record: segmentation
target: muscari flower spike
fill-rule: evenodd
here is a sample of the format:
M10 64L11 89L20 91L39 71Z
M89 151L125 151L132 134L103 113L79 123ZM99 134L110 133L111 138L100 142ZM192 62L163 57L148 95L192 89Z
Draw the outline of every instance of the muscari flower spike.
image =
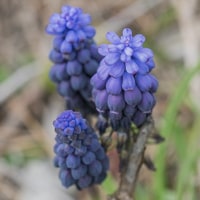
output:
M146 38L141 34L137 34L133 37L131 29L125 28L121 37L119 37L115 32L108 32L106 36L107 40L112 44L101 44L98 50L101 55L104 56L97 71L93 76L90 83L93 85L93 98L99 113L106 118L109 117L114 130L123 129L129 129L132 121L138 127L144 123L148 115L150 115L156 102L154 95L158 87L158 82L155 76L149 73L155 66L153 59L153 53L151 49L142 47Z
M109 167L109 161L107 156L103 148L99 142L97 136L92 128L88 126L88 125L85 119L83 119L80 113L71 111L72 110L67 110L62 112L53 123L55 130L57 134L55 138L56 142L54 147L54 151L56 155L54 159L54 165L60 169L59 173L59 177L61 181L63 186L67 188L74 185L80 190L88 187L94 184L99 184L105 179L107 171Z
M46 32L49 34L54 35L53 48L49 55L50 60L55 64L51 68L50 73L50 77L52 81L56 83L58 93L65 98L68 104L68 108L73 109L94 107L91 100L92 98L91 92L92 88L90 82L91 77L97 70L101 57L97 50L97 46L94 41L93 38L95 34L95 29L90 25L91 21L91 18L89 14L85 14L80 8L69 6L63 6L60 13L53 14L50 18L49 23L46 28Z

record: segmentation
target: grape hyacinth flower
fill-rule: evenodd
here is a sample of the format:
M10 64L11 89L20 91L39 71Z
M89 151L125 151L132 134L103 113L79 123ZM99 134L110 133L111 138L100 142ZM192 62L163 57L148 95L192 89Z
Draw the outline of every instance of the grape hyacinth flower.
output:
M81 114L70 110L65 110L67 111L62 112L53 123L54 127L57 134L55 138L56 142L54 147L54 151L56 155L54 159L54 165L60 169L59 173L59 177L61 181L63 186L67 188L73 185L75 185L78 189L82 189L90 186L94 184L99 184L105 179L107 171L109 167L109 161L107 156L103 148L99 142L97 136L92 128L88 126L86 120L82 118Z
M46 28L46 32L49 34L54 35L53 48L49 55L50 60L55 64L51 68L50 73L50 77L52 81L56 83L58 93L66 99L70 109L84 108L84 109L88 106L94 107L91 100L92 98L91 92L92 88L90 82L90 78L96 73L101 57L97 50L97 46L94 41L93 38L95 34L95 29L90 25L91 21L91 18L89 14L83 13L82 9L70 6L63 6L60 13L53 14L50 18L49 23Z
M158 81L150 72L155 66L153 59L153 53L151 49L142 47L146 38L141 34L137 34L133 37L131 29L125 28L123 30L123 34L120 38L115 32L108 32L106 36L107 40L112 44L101 44L98 50L101 55L104 56L97 71L93 76L90 83L93 85L93 98L100 116L109 117L112 126L114 130L120 130L118 129L129 130L132 121L138 127L142 125L151 113L156 101L154 95L158 87Z

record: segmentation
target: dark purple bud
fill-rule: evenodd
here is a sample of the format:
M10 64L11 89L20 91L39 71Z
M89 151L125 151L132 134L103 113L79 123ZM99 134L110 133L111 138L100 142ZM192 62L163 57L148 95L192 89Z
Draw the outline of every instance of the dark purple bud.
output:
M57 79L56 73L57 69L56 65L55 65L51 67L49 74L50 79L55 82L56 82L56 83L60 81L61 80Z
M72 76L70 80L71 86L73 90L78 91L82 90L88 83L89 80L88 79L84 74L82 74L78 76Z
M94 163L94 161L96 158L95 154L93 152L89 151L82 157L82 162L87 165L91 164L93 161Z
M142 99L142 100L138 106L138 107L142 112L146 113L150 113L152 110L156 102L154 97L151 93L147 92L145 92L144 94L143 92Z
M96 33L95 29L93 28L95 27L90 26L86 26L85 28L84 26L84 31L87 37L90 38L94 37Z
M98 75L99 74L94 74L91 79L90 81L94 88L99 89L100 90L105 89L107 79L105 80L100 79Z
M150 92L155 93L157 91L158 85L158 81L155 76L154 76L150 74L149 73L149 77L151 78L151 85Z
M98 62L92 59L90 59L89 62L85 63L84 65L84 69L86 73L90 76L94 75L97 71L99 64L97 63Z
M80 30L78 30L76 34L77 34L78 41L81 42L85 40L86 39L86 35L84 31Z
M121 128L122 126L124 130L129 130L131 126L131 119L128 117L123 117L121 120Z
M97 159L99 160L103 160L106 156L104 149L102 147L98 149L95 153Z
M91 141L90 147L89 148L92 152L96 152L101 146L98 140L99 139L93 138Z
M69 31L68 32L65 38L66 42L71 43L77 42L77 36L75 32L71 30Z
M67 74L65 70L66 66L66 64L64 63L62 64L57 64L56 67L57 67L56 74L57 79L60 81L69 79L69 75Z
M135 106L126 105L124 110L123 111L125 116L129 117L130 118L133 116L136 111L136 110Z
M89 166L89 170L88 171L90 175L95 177L100 175L100 174L102 171L102 164L97 160L96 160L91 164Z
M85 188L89 186L90 186L90 185L92 182L92 177L88 175L86 175L82 177L78 180L77 186L81 189Z
M75 183L75 181L71 175L70 170L65 169L61 169L59 174L59 178L60 178L63 185L64 186L68 188L69 187Z
M62 46L61 44L60 51L63 53L68 54L72 52L72 44L65 40L64 42L63 40Z
M76 168L71 170L72 177L76 180L77 180L86 175L87 171L87 166L86 166L82 164L80 165Z
M147 116L146 114L140 111L137 111L134 115L133 119L132 119L136 126L138 127L142 125L145 121Z
M143 92L149 91L152 85L152 80L149 75L143 75L137 74L135 77L136 83L139 89Z
M79 51L78 56L78 60L82 63L84 64L85 63L89 61L90 59L90 51L87 49L83 49Z
M83 156L87 151L87 147L82 145L80 148L76 148L75 151L75 153L74 154L78 156Z
M58 51L60 51L60 48L64 40L64 37L62 36L58 36L54 38L53 43L53 48L57 50Z
M75 75L80 75L82 72L82 66L78 61L74 60L73 61L69 61L66 66L66 70L67 72L70 76Z
M66 165L65 158L58 156L57 155L54 159L54 165L55 167L66 168Z
M62 81L59 85L58 83L57 89L59 93L59 94L66 97L67 96L68 97L72 97L76 94L75 93L72 89L70 85L69 81Z
M53 62L58 63L62 63L64 60L61 53L57 51L54 49L50 52L49 57L49 59Z
M107 108L107 103L108 95L106 91L107 90L98 90L96 94L95 101L96 106L99 112L105 111Z
M84 25L84 26L91 23L91 16L88 14L82 13L79 17L80 23Z
M123 79L122 86L123 90L127 91L128 90L133 90L135 87L135 80L133 75L126 72L123 74Z
M150 72L155 66L155 64L153 58L149 58L151 59L148 59L146 63L148 65Z
M66 156L70 154L74 151L72 147L70 147L70 145L63 143L59 145L56 150L56 154L59 156L65 157Z
M125 103L122 95L110 95L112 94L108 95L108 106L111 111L120 112L122 111L125 106Z
M128 90L124 92L124 97L125 101L128 105L135 106L141 101L142 97L140 90L136 87L132 90Z
M97 177L95 177L95 183L101 184L105 179L107 175L106 174L104 171Z
M78 156L76 156L72 154L71 154L67 156L66 160L66 164L68 168L77 168L80 164L80 157Z
M140 74L144 74L144 75L148 73L149 73L149 68L147 64L138 60L139 59L135 59L135 61L139 67L138 73Z
M121 84L122 86L122 81L121 77L117 78L111 77L107 80L106 87L106 89L109 94L115 95L119 95L121 92L122 88Z

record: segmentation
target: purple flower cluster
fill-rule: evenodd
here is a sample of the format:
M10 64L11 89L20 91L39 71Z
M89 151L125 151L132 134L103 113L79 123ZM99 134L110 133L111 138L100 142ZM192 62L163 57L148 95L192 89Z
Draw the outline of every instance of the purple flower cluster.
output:
M92 88L90 84L90 77L96 73L101 57L97 50L97 46L93 40L95 33L95 29L90 25L91 21L91 18L89 14L85 14L81 9L69 6L63 6L60 14L58 13L52 15L50 19L49 23L46 29L46 32L55 36L53 42L53 48L49 55L50 60L54 63L50 71L50 79L56 83L59 94L64 97L67 101L70 109L74 109L82 107L92 104L91 97L91 92Z
M105 179L107 171L109 167L109 161L107 156L103 148L99 142L97 137L93 129L88 126L85 119L83 119L80 113L68 110L61 113L53 123L55 130L57 134L55 139L56 143L54 147L54 151L56 154L54 161L56 167L60 168L59 177L63 185L68 188L72 185L76 185L77 189L82 189L90 186L93 184L99 184Z
M153 93L155 93L158 87L158 80L149 72L154 68L153 53L149 48L144 48L143 44L145 40L144 36L140 34L132 35L132 31L128 28L123 29L123 34L120 38L115 32L108 32L106 36L111 43L112 44L104 44L99 47L99 53L104 57L101 61L97 73L92 76L91 83L93 86L93 96L98 112L105 117L109 116L112 127L116 130L120 128L127 129L130 127L131 122L134 122L136 126L141 126L145 121L148 115L151 114L153 108L156 102Z

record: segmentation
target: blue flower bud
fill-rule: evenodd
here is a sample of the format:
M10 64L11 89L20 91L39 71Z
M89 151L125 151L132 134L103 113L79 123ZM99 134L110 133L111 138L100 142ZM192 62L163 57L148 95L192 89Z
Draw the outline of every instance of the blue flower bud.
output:
M113 95L109 94L108 99L108 106L111 111L119 112L122 111L125 106L125 104L124 100L123 95L119 94L121 95Z
M65 97L66 96L71 96L71 97L75 95L75 93L71 86L69 82L65 81L62 81L57 87L57 89L60 95Z
M144 113L150 113L152 110L156 102L155 103L155 99L154 96L149 93L150 92L145 92L144 94L143 92L142 99L142 100L138 106L139 109Z
M105 157L105 152L103 148L99 148L95 153L96 156L98 160L103 160Z
M120 95L122 88L122 82L121 78L122 77L116 78L111 77L107 80L106 89L109 94L116 95Z
M150 76L148 75L142 75L138 74L137 76L136 74L135 80L136 78L136 83L139 89L143 92L149 91L151 88L152 84L152 80Z
M75 181L72 176L70 170L65 169L61 169L63 170L60 170L59 176L63 185L63 186L68 187L74 184L75 182Z
M122 87L124 91L134 90L135 86L135 81L134 77L130 74L126 72L123 74L123 78Z
M100 149L101 146L99 142L96 138L94 138L91 140L90 147L89 149L93 152L95 152L99 149ZM104 154L105 156L105 151ZM102 148L101 147L101 149L102 149Z
M49 57L49 59L54 62L57 63L62 63L64 60L62 54L54 49L50 52Z
M79 179L77 184L78 188L82 189L85 188L89 187L91 185L92 181L92 177L88 175L86 175L84 176Z
M68 168L75 168L79 166L80 164L80 157L76 156L72 154L71 154L67 157L66 162L66 164Z
M71 170L72 177L76 180L77 180L86 175L87 171L87 166L80 164L82 165L80 165L76 168Z
M95 100L96 106L98 111L100 112L104 112L107 108L107 103L108 95L106 91L107 90L99 90L97 93Z
M78 59L81 63L85 64L86 63L90 60L90 53L89 49L83 49L79 51L78 55Z
M61 46L60 49L61 52L65 54L70 54L71 53L73 49L72 50L72 45L68 42L64 41Z
M91 79L90 81L91 83L96 89L101 90L105 88L107 80L103 80L99 78L98 74L95 74Z
M138 110L134 115L133 118L133 122L134 122L136 126L140 126L145 122L147 115L144 113Z
M136 86L133 90L129 90L124 92L124 96L125 102L129 105L133 106L133 107L139 104L142 98L142 96L140 91Z
M102 164L97 160L96 160L91 164L89 166L89 174L93 176L97 176L101 174L102 170Z
M72 76L70 80L71 86L74 91L79 91L81 90L87 85L88 81L87 77L83 74L82 74L78 76Z
M136 107L135 107L131 105L126 105L123 111L125 116L129 117L130 118L133 116L136 111Z
M80 75L82 71L82 66L78 61L74 60L73 61L69 61L66 66L66 70L67 72L70 76L75 75Z
M91 59L86 63L84 65L84 71L90 76L92 76L95 72L96 74L96 72L98 68L98 62L96 60L92 59Z
M96 158L95 154L93 152L89 151L82 157L82 162L87 165L91 164Z
M62 36L58 36L54 38L53 43L53 48L57 50L58 51L59 51L64 40L64 37Z

